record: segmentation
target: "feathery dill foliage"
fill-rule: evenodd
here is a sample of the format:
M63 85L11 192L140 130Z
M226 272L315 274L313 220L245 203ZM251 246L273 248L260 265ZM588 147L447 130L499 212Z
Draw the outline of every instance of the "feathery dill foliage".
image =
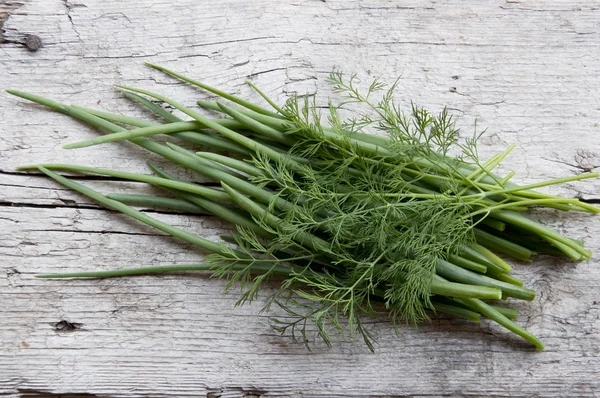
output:
M330 134L326 134L315 102L306 97L302 100L295 96L288 100L283 110L290 125L286 133L297 141L289 153L310 160L299 170L293 170L284 162L273 163L269 158L257 156L253 165L264 172L252 181L262 187L276 188L278 196L293 204L290 210L283 213L276 229L262 218L256 218L257 223L273 234L267 246L262 244L258 236L245 230L235 239L242 250L257 260L273 258L274 250L323 262L323 272L315 272L314 267L306 266L299 272L293 271L272 301L283 307L292 318L290 322L277 321L281 330L306 327L307 321L314 320L324 341L329 342L330 329L343 330L340 314L346 319L349 332L358 331L370 345L371 338L362 325L361 316L374 314L373 297L377 292L394 320L403 320L415 324L427 319L426 309L431 308L430 286L438 260L456 252L459 246L472 239L471 230L470 207L457 196L458 184L449 184L447 193L430 198L415 198L414 185L420 179L406 173L406 165L414 163L415 158L439 159L432 167L453 167L444 156L457 142L458 133L450 116L444 111L435 117L414 105L407 117L394 102L392 94L397 85L388 89L377 103L371 102L370 97L385 86L376 79L364 95L354 86L354 76L347 83L339 72L329 77L335 91L345 95L344 101L337 105L329 104ZM373 127L391 137L390 153L367 153L350 140L350 135L368 128ZM364 104L369 112L354 120L342 120L337 109L350 102ZM318 238L309 254L295 243L302 234ZM289 297L289 289L312 304L307 306ZM219 255L211 259L216 263L236 262L237 258L226 259ZM249 291L252 296L259 286L255 283Z
M461 142L452 117L444 110L436 115L411 103L406 114L393 99L398 80L388 88L376 78L366 90L359 90L354 74L347 79L337 71L328 80L342 101L330 104L325 124L313 98L293 96L281 108L251 84L277 113L156 65L148 65L240 105L240 107L198 100L199 106L225 114L226 119L210 118L163 95L142 89L120 86L128 97L165 120L161 123L81 107L64 105L36 95L13 90L8 92L81 120L111 134L66 146L76 148L125 139L222 185L222 191L182 180L149 163L156 176L64 164L22 166L24 170L34 169L100 203L212 253L199 264L182 264L115 270L39 275L44 278L125 276L174 271L210 271L214 276L229 278L228 287L239 284L244 288L239 304L255 299L262 283L271 276L283 278L281 289L268 300L265 311L275 304L285 313L274 321L277 329L297 334L308 344L308 325L313 324L327 345L334 334L360 334L372 350L374 339L364 325L364 317L376 314L382 302L394 323L426 321L428 309L476 321L485 316L542 349L544 343L511 321L517 316L516 311L484 302L505 297L533 300L535 293L509 274L511 267L493 252L497 252L528 262L537 252L565 256L575 261L590 259L592 254L580 243L522 215L529 206L543 206L557 210L598 213L600 209L579 201L536 192L531 189L599 176L594 172L522 186L510 182L513 173L501 178L492 172L512 148L481 163L477 151L478 134ZM236 225L236 233L219 244L167 224L129 206L133 203L213 214ZM104 195L56 173L52 169L100 174L158 185L177 198L143 195ZM167 133L178 139L234 154L227 156L204 152L195 153L171 143L164 145L147 137ZM174 107L194 120L183 121L138 93ZM354 116L345 120L341 115L348 106Z

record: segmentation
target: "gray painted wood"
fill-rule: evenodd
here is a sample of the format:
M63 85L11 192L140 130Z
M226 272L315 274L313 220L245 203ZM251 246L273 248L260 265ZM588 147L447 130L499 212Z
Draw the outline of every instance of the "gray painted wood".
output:
M193 274L106 280L53 281L34 279L35 273L200 261L202 253L96 205L43 178L14 172L17 165L39 162L67 162L145 172L140 149L118 143L73 151L61 150L61 145L95 136L94 132L66 118L3 94L0 98L0 355L0 395L11 396L161 397L346 396L596 396L600 391L600 276L598 259L578 264L541 257L532 264L515 264L515 273L539 294L533 303L518 303L520 323L545 340L547 350L537 353L497 326L485 322L480 325L443 318L418 328L402 327L397 337L384 317L369 321L378 343L375 355L358 342L342 341L327 349L311 332L313 352L272 331L266 315L258 313L269 289L253 305L234 307L238 291L222 292L224 282ZM110 86L115 82L155 89L190 104L203 94L143 66L144 61L162 64L232 92L259 100L243 82L251 80L281 102L292 92L315 93L323 100L330 94L324 79L333 68L358 73L365 81L376 75L390 82L401 75L400 96L437 111L446 105L457 116L465 137L472 133L475 120L479 129L489 128L480 148L484 157L500 151L512 142L517 145L503 170L516 170L515 180L526 183L593 170L600 166L600 47L600 9L596 1L383 1L199 1L33 0L0 4L0 13L7 12L0 49L0 87L28 90L62 101L143 115ZM600 219L568 214L548 223L600 252ZM215 239L228 226L213 219L153 213L160 218ZM553 188L549 192L600 200L599 179ZM90 181L101 190L124 192L139 187L135 184ZM19 41L27 34L39 35L44 47L30 53Z

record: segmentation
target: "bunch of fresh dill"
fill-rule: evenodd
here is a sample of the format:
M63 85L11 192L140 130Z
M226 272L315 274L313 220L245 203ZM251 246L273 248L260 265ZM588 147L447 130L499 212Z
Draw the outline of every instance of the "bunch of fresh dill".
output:
M272 274L282 277L281 289L271 296L266 306L279 305L288 315L275 321L279 331L299 332L307 344L307 323L312 322L328 345L333 332L359 333L371 350L374 340L362 321L384 307L395 324L401 321L416 323L428 319L428 310L478 321L483 314L542 349L541 341L512 322L517 311L488 301L509 298L532 300L536 295L508 272L512 269L497 253L528 262L536 252L567 256L575 261L592 256L580 243L525 217L522 213L532 206L597 213L598 209L580 201L534 192L535 188L597 176L594 172L525 186L510 183L512 174L502 178L492 173L512 148L483 162L477 154L477 136L461 142L453 118L444 110L438 116L414 105L406 115L393 98L397 83L388 88L376 79L364 93L356 87L354 75L347 79L340 73L331 73L329 81L343 99L339 104L329 104L326 124L314 100L292 96L282 108L252 86L272 107L272 111L157 66L148 65L240 105L198 101L200 107L224 114L226 118L211 118L161 95L141 89L119 86L127 97L155 113L163 124L82 107L64 105L45 98L9 89L10 93L65 113L111 134L65 147L76 148L125 139L222 185L218 189L180 180L149 162L156 176L62 164L24 166L20 169L36 169L63 184L133 218L209 251L202 264L159 266L123 270L44 275L39 277L106 277L188 270L210 271L217 277L229 277L229 286L239 283L245 288L239 303L254 299L262 283ZM215 215L235 225L237 231L218 244L154 219L131 206L152 206ZM90 173L149 183L164 188L171 196L101 194L50 170ZM164 133L188 143L212 149L216 152L193 152L171 143L162 144L146 137ZM347 121L340 116L340 107L362 105L365 110ZM185 122L158 104L168 104L192 118Z

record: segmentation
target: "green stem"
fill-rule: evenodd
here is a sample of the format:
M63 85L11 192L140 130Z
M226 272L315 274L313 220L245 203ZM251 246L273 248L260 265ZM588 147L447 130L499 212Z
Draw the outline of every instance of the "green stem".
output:
M501 273L501 274L494 275L494 278L499 280L503 282L509 283L520 287L524 286L524 282L510 275L505 273Z
M13 90L8 90L9 93L29 100L40 104L80 120L98 128L106 130L112 133L117 133L128 132L125 129L100 117L91 114L79 108L65 105L49 99L31 94ZM142 138L132 138L131 142L144 148L150 151L158 154L175 163L198 172L203 173L195 164L191 162L189 157L178 153L166 147L148 139ZM177 135L189 134L186 132L174 133ZM202 167L210 168L206 161ZM235 184L230 181L231 186ZM222 200L226 200L222 196ZM247 149L241 148L245 151Z
M483 178L488 177L495 181L499 182L496 178L492 173L492 172L506 157L513 150L515 146L514 144L511 144L503 153L495 155L482 165L481 167L477 168L468 175L466 177L467 180L472 180L475 182L480 182ZM468 189L468 188L465 188L460 194L462 197Z
M478 297L476 298L497 300L501 298L502 292L497 288L475 285L449 282L434 274L434 278L431 283L431 293L438 295L457 298L471 298Z
M488 270L494 272L492 273L504 272L506 273L511 271L512 267L507 263L495 254L488 249L483 246L476 243L468 243L468 248L473 251L469 251L470 254L474 252L481 258L486 258L488 266ZM491 263L492 267L489 266L489 263Z
M235 210L231 209L200 196L189 194L189 193L177 190L168 190L171 192L194 204L207 210L212 214L240 227L247 228L253 231L259 236L268 237L272 237L272 235L264 230L248 216L241 214ZM148 162L149 167L157 174L161 177L177 181L181 181L172 175L159 168L151 162Z
M247 162L236 159L226 156L210 152L196 152L197 156L213 161L242 172L247 174L251 176L259 176L264 175L264 172L260 169L251 165Z
M147 120L131 117L113 113L90 108L72 104L71 107L78 109L112 122L115 123L119 123L131 126L138 127L148 127L161 125Z
M216 103L221 111L229 115L247 129L273 140L280 143L290 146L294 145L295 140L289 136L285 135L278 130L267 125L263 124L252 118L232 108L221 103Z
M501 232L505 230L506 226L506 224L498 220L496 220L492 218L487 217L477 221L487 226Z
M113 142L123 140L129 140L137 138L160 134L168 134L192 130L198 130L203 127L197 122L193 121L191 122L177 122L161 125L156 125L129 130L97 137L93 139L82 141L76 143L68 144L63 146L64 149L71 149L87 147L104 143Z
M110 176L132 181L144 182L150 184L179 190L203 196L216 201L230 201L230 197L222 191L217 190L190 183L170 180L150 175L125 172L67 164L43 164L37 165L18 166L17 170L28 170L37 169L42 166L47 169L80 172Z
M478 299L469 298L471 299L464 299L464 302L472 309L480 313L528 341L532 343L537 349L542 350L544 349L544 344L534 335L518 326L500 312L484 302Z
M448 260L452 263L466 269L480 273L485 274L487 271L487 267L482 264L468 259L457 255L449 255Z
M480 319L480 314L477 313L464 308L447 304L436 302L432 300L433 310L437 313L448 315L456 317L460 317L479 323Z
M507 296L530 301L535 298L535 291L497 280L484 275L478 274L462 268L443 260L438 260L436 264L436 272L443 277L461 283L474 284L501 289L503 294Z
M273 101L263 92L251 82L250 81L246 81L246 83L264 99L280 114L283 115L284 111Z
M545 236L544 239L551 244L556 248L563 254L564 254L572 260L575 261L580 261L586 259L588 259L592 256L590 251L590 257L583 256L578 252L570 247L559 241L551 237Z
M179 199L159 196L136 194L128 194L110 193L105 196L110 199L118 201L131 206L169 209L184 212L202 214L210 214L204 209L188 201Z
M137 94L128 92L123 92L124 96L131 100L140 104L145 107L156 115L164 119L169 122L176 122L183 120L175 115L156 104Z
M219 163L213 161L205 158L201 158L203 162L199 163L197 161L199 157L193 152L173 143L167 142L165 145L174 151L189 157L191 162L198 163L198 167L205 167L209 164L212 169L228 174L237 178L241 180L247 180L246 176L243 175L229 168L225 167Z
M247 157L251 157L253 153L246 148L236 143L219 136L208 135L202 132L182 132L173 134L171 135L186 142L212 148L223 151Z
M492 211L497 210L509 210L514 207L539 205L558 204L563 204L576 205L581 202L577 199L570 199L564 198L556 199L539 199L519 200L515 202L498 204L491 207L486 206L482 209L472 212L468 215L471 217L476 216L482 214L487 214ZM570 209L567 206L566 210Z
M192 161L189 156L181 154L160 144L144 138L136 138L131 141L178 164L204 175L216 181L223 181L238 190L267 203L275 199L275 204L282 209L287 209L291 207L291 204L268 190L259 188L252 184L244 180L212 168L211 163L199 157ZM125 129L98 117L78 109L63 106L55 102L41 97L37 97L38 102L51 107L56 107L67 112L73 112L72 116L76 117L93 125L107 130L113 132L119 132ZM212 192L203 193L196 191L191 192L208 198L213 199ZM230 200L228 194L225 198L219 200L226 201ZM172 187L172 188L190 192L189 190ZM208 189L201 187L200 189Z
M179 229L161 221L155 219L120 202L110 199L103 195L89 188L74 182L64 177L49 170L45 166L36 166L40 171L58 182L71 189L91 198L104 205L110 208L123 213L143 223L151 226L168 234L200 247L205 250L214 253L225 254L224 246Z
M511 320L513 320L517 319L518 315L518 311L514 309L506 307L488 304L489 306L499 312L504 316ZM463 300L459 299L453 299L452 302L457 303L465 308L472 308L472 306L466 304Z
M146 90L122 86L116 86L123 89L141 93L153 97L170 104L193 118L198 122L203 125L214 130L220 134L233 141L253 151L268 157L274 161L279 162L296 171L303 171L303 167L284 153L278 152L243 135L219 124L210 119L205 117L197 112L185 107L177 102L158 94Z
M272 214L248 198L244 196L228 185L226 183L222 182L223 189L230 195L233 201L257 219L262 221L269 227L275 230L283 227L283 221L278 217ZM296 241L301 245L308 248L317 253L322 253L324 248L331 246L326 241L307 232L299 231L295 237Z
M55 278L105 278L155 274L160 273L191 271L215 271L220 266L212 264L184 264L180 265L174 265L154 266L114 270L102 271L80 272L49 274L36 275L36 278L54 279ZM252 272L260 274L270 272L281 275L286 276L290 275L290 269L285 267L277 266L270 264L256 264L252 266ZM247 270L247 264L233 264L229 269L232 272Z
M327 127L323 127L322 132L326 139L332 143L338 145L346 145L346 140L349 140L349 142L363 153L372 156L376 155L383 156L390 156L394 154L382 143L386 142L379 137L355 132L343 132L343 136L339 132ZM235 112L255 121L263 126L267 126L281 133L292 130L296 128L294 123L286 119L276 118L246 110L229 107L228 111L222 108L222 104L214 102L198 101L197 103L202 107L208 109L227 113L231 115L230 110L234 110ZM282 134L288 144L292 144L291 134L286 136ZM300 130L297 134L301 134Z
M525 191L538 188L554 185L561 184L569 182L592 178L597 178L600 174L596 172L591 173L585 173L574 176L564 177L527 185L511 187L498 190L496 186L485 184L480 185L490 191L485 193L486 196L515 192L522 193L521 191ZM593 212L600 212L599 208L592 207L595 211Z
M482 247L473 243L467 244L469 245L464 244L459 247L459 253L464 257L472 261L485 265L488 269L487 273L499 273L510 272L511 267L488 250L484 248L482 248L486 250L486 254L474 249L477 246ZM494 255L490 258L489 254Z
M522 261L531 261L532 258L536 253L524 247L477 228L474 228L473 230L477 243L487 248L507 255Z
M162 72L172 76L208 91L243 106L256 112L274 117L279 117L281 116L250 102L217 89L195 80L189 78L180 74L163 67L146 62L145 65L158 70Z
M208 134L204 131L188 131L172 133L170 135L184 141L220 150L233 152L245 156L250 156L252 153L242 146L220 137ZM129 117L112 113L101 111L95 109L72 105L75 108L109 121L125 124L137 127L145 127L158 126L158 124L141 119ZM213 119L216 121L229 128L236 128L240 127L237 122L226 119ZM132 131L122 129L118 131Z
M563 236L549 228L522 216L508 211L499 210L491 212L491 216L504 222L512 224L535 233L546 240L551 239L550 243L558 242L567 247L568 247L576 252L585 259L590 259L593 254L572 240Z
M258 113L248 109L229 107L251 118L260 123L270 127L282 133L294 125L288 120L284 118L278 117L273 117ZM211 101L204 101L200 100L196 102L200 107L205 109L215 111L220 113L224 113L223 109L219 105L219 103Z

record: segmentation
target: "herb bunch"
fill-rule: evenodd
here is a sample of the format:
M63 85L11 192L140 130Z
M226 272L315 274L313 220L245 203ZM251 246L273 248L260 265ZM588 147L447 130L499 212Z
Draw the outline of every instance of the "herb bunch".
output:
M189 270L209 271L215 276L229 278L228 288L239 283L244 289L238 304L255 299L261 285L271 276L278 276L282 287L269 298L265 310L277 304L287 315L274 320L278 330L300 336L308 344L307 328L311 322L328 345L334 333L359 333L371 350L374 341L363 320L385 309L395 325L400 322L418 323L427 320L430 311L466 318L478 322L482 314L543 349L541 341L513 322L517 311L492 301L509 298L533 300L535 293L509 274L511 267L498 254L529 262L536 253L566 256L575 261L592 257L580 242L564 236L524 216L530 206L594 213L599 209L577 200L542 194L532 189L597 176L594 172L520 187L510 181L513 173L501 178L493 172L512 148L485 161L479 159L476 136L461 142L455 122L445 109L436 116L414 104L406 114L394 100L397 82L388 88L377 79L363 92L357 86L355 77L333 72L328 80L343 101L329 104L325 122L314 98L292 96L281 108L257 88L251 85L271 106L272 111L158 66L148 65L235 103L198 101L199 107L222 114L215 119L154 92L117 85L127 97L154 113L162 123L52 101L32 94L9 89L10 93L49 107L110 133L65 147L74 148L127 140L222 185L219 189L178 179L150 162L154 176L65 164L23 166L24 171L35 169L102 204L204 249L208 254L200 264L154 266L122 270L41 275L46 278L79 277L107 277ZM173 227L136 210L135 206L161 207L217 216L235 225L235 232L217 243ZM163 188L168 196L102 194L57 174L55 170L103 175L144 182ZM215 150L194 152L172 143L161 143L148 137L165 133L187 144ZM168 104L191 118L184 121L160 105ZM356 116L346 120L340 116L349 105Z

